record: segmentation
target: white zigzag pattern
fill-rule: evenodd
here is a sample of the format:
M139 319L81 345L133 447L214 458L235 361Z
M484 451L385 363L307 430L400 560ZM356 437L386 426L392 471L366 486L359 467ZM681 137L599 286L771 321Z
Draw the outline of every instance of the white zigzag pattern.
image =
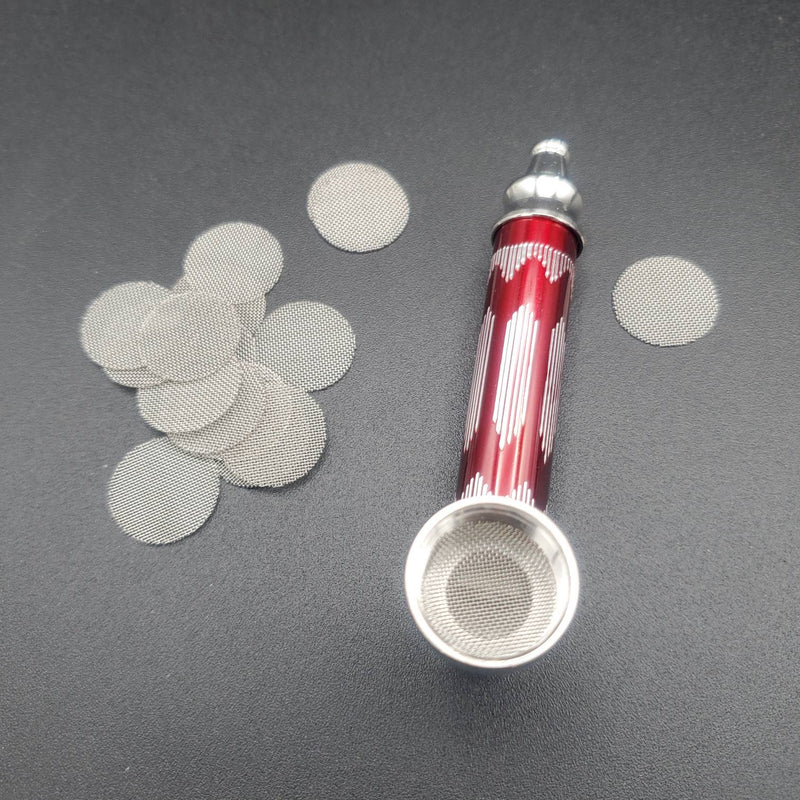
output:
M534 256L541 262L545 269L545 275L551 283L556 282L565 272L574 270L574 261L566 254L553 248L549 245L545 245L540 243L535 243L533 249Z
M511 280L523 264L531 257L534 247L534 243L521 243L521 244L505 246L500 248L493 254L491 264L491 269L499 268L504 278L507 282Z
M556 282L565 272L574 270L574 261L566 254L548 245L530 242L504 246L498 249L492 256L490 272L498 267L506 282L510 281L516 273L532 256L539 260L545 271L545 275L551 283Z

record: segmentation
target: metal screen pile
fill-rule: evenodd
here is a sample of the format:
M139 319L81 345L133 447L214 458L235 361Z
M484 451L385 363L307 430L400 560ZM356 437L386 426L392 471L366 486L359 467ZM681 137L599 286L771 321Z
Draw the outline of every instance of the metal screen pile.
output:
M267 294L277 282L283 267L283 254L277 239L260 226L237 222L215 226L194 239L184 258L184 274L171 290L147 281L122 283L105 291L87 308L81 323L80 338L83 349L113 382L137 389L137 407L145 422L165 434L133 448L120 462L109 481L108 503L112 516L125 533L147 544L170 544L195 532L211 516L219 495L220 476L239 487L282 487L306 475L321 458L327 438L324 412L307 391L323 389L340 379L351 366L356 339L346 318L325 304L306 301L281 306L265 317Z

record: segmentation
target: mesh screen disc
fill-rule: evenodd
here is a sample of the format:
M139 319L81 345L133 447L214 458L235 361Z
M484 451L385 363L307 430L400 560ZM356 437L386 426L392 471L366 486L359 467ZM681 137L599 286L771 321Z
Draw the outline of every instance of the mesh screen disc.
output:
M165 380L145 367L138 368L121 370L105 368L103 370L107 377L114 382L120 385L133 388L138 388L156 386Z
M138 540L150 544L164 544L176 541L194 532L208 519L216 504L219 492L219 463L184 453L172 445L166 437L159 437L139 445L128 452L114 471L108 486L108 503L111 514L123 531Z
M530 651L546 638L558 622L558 611L556 578L547 556L525 532L506 522L483 520L468 520L443 535L437 542L431 554L422 578L420 607L431 628L446 642L460 652L474 658L497 659L511 658Z
M409 203L404 190L388 172L372 164L361 162L349 162L332 167L317 178L310 189L307 200L308 215L320 234L331 244L340 249L353 252L367 252L387 246L403 232L409 217Z
M719 310L719 300L714 284L706 273L693 263L676 257L663 256L643 259L628 267L618 279L613 292L613 307L619 323L633 336L647 343L662 346L684 345L700 338L709 332L715 323Z
M80 343L91 360L108 369L135 369L145 365L139 350L138 331L147 315L160 303L169 296L169 291L155 283L142 281L118 284L103 292L89 305L82 319L80 329Z
M234 308L218 299L196 292L185 292L170 296L149 314L142 325L139 338L141 352L147 367L157 374L175 381L188 381L208 376L232 360L242 335L242 325Z
M252 431L267 411L267 404L272 395L269 384L274 382L263 366L252 364L244 364L242 383L234 403L220 418L209 425L193 432L169 434L171 441L183 450L201 455L211 455L232 447L247 437Z
M137 393L137 407L143 419L157 430L173 433L196 431L216 421L234 405L243 380L243 368L240 361L232 361L217 372L204 378L187 382L168 381L153 387L139 389Z
M274 395L268 399L268 409L255 429L240 443L221 454L224 467L222 475L233 484L245 486L279 487L297 480L309 472L322 455L326 440L326 429L324 417L319 406L307 393L296 387L274 383L268 385Z
M188 279L197 290L220 298L231 303L245 303L269 292L280 276L283 266L283 256L280 244L270 232L258 226L242 222L233 222L216 226L199 235L191 244L184 260L184 271Z
M334 308L318 302L302 301L283 305L268 315L252 340L243 342L238 352L240 356L264 365L288 382L307 390L323 389L339 380L349 370L355 351L355 336L349 322Z
M260 295L245 303L234 304L245 332L250 334L254 334L264 319L266 313L267 303L265 295ZM195 290L190 280L184 275L174 284L172 292L186 292Z

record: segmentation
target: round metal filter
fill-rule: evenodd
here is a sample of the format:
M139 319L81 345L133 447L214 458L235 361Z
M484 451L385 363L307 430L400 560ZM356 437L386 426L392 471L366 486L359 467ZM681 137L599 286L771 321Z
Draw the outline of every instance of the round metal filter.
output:
M173 446L166 437L160 437L141 444L129 451L114 471L108 486L108 504L112 516L125 533L140 541L150 544L167 544L185 537L196 531L210 516L218 500L220 481L220 466L216 462L187 454Z
M102 368L107 377L114 382L120 385L133 388L152 387L161 383L165 380L145 367L121 370Z
M243 303L267 294L277 281L283 268L283 256L280 244L270 232L256 225L242 222L233 222L216 226L199 235L191 244L184 260L184 271L188 279L197 291L212 295L231 303Z
M349 162L332 167L318 177L310 189L307 200L308 215L318 231L326 241L340 249L353 252L367 252L382 248L393 242L404 230L409 218L409 201L401 186L388 172L372 164L361 162Z
M174 381L189 381L208 376L230 362L242 337L242 325L234 308L213 297L192 291L172 295L148 315L140 330L140 350L146 366L155 373Z
M182 433L200 430L219 419L235 404L243 379L243 368L240 361L232 361L216 373L194 381L184 382L168 381L153 387L140 389L137 393L137 407L143 419L150 425L160 431L171 433Z
M240 442L250 434L267 411L267 404L271 394L268 384L274 382L274 378L269 376L266 369L259 365L244 363L242 382L234 403L220 418L203 428L192 432L170 434L171 441L183 450L200 455L211 455L232 447Z
M685 345L706 335L714 326L719 310L719 301L716 289L709 276L699 267L691 262L672 256L645 258L628 267L619 278L613 291L613 305L615 314L622 327L636 338L647 343L660 346Z
M242 442L220 454L224 466L223 477L236 485L278 488L297 480L307 474L319 460L326 442L326 426L321 408L307 393L296 387L278 383L268 383L267 411L255 429Z
M267 303L265 295L259 295L251 300L234 305L245 332L251 334L255 333L259 326L263 321L266 313ZM197 290L196 289L186 275L182 275L172 288L172 292L184 292Z
M169 291L156 283L143 281L118 284L103 292L89 305L82 319L80 329L80 343L91 360L108 369L135 369L145 365L139 349L138 332L145 318L156 306L169 296Z
M268 315L252 340L243 342L238 351L240 357L261 363L290 383L309 391L322 389L338 381L349 370L355 351L355 336L349 322L336 309L318 302L302 301L283 305Z
M578 600L578 577L576 561L566 538L545 514L519 501L490 496L457 501L433 516L416 537L406 563L406 593L413 617L424 634L441 652L468 666L489 669L514 667L536 658L552 646L570 623Z

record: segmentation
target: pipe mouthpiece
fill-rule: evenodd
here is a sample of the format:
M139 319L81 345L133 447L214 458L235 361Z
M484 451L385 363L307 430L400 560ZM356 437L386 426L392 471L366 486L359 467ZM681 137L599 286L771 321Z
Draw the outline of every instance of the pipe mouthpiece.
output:
M567 226L575 233L579 254L583 247L583 239L578 226L578 217L582 209L582 197L568 176L569 150L565 141L553 138L538 142L531 152L532 160L527 173L512 183L506 191L504 199L504 215L494 229L511 218L527 216L545 216L556 220Z

